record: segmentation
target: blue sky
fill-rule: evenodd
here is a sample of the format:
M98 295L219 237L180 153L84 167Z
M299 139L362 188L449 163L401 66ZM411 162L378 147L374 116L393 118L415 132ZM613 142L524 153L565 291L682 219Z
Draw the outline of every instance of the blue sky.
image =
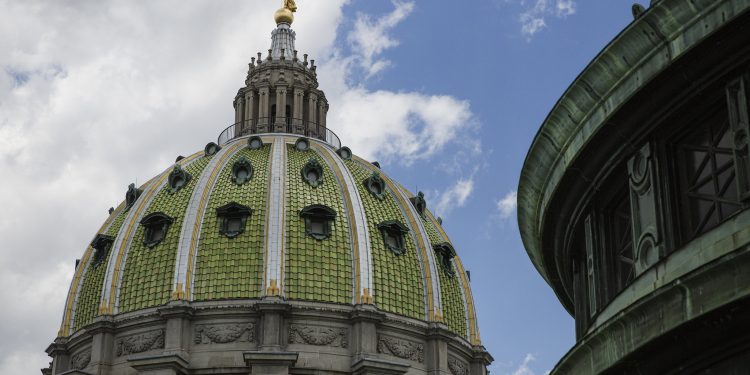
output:
M495 359L492 374L542 375L574 344L574 324L527 258L518 234L513 198L524 157L539 126L560 95L587 63L632 20L629 1L561 0L372 1L368 0L299 0L295 24L298 50L318 60L320 84L331 104L329 124L357 154L381 161L384 171L412 190L424 190L432 210L444 217L444 225L471 275L483 342ZM177 155L195 152L217 136L233 117L231 102L245 75L249 58L268 48L276 1L163 1L138 4L126 1L45 2L0 0L0 129L0 172L10 184L0 184L0 273L0 301L25 301L0 308L0 336L19 338L17 343L0 343L0 373L34 373L48 362L43 350L55 335L74 263L103 220L107 209L120 201L128 182L144 181L168 167ZM30 220L47 229L40 237Z
M451 181L473 175L473 189L462 207L455 208L445 217L444 226L456 245L466 267L470 270L484 344L496 359L491 371L495 374L541 374L550 369L574 343L574 322L536 271L526 255L520 239L514 212L508 217L502 217L496 202L516 189L523 160L537 130L549 111L567 87L592 58L632 20L629 1L577 1L573 3L574 11L560 17L553 9L555 1L548 1L549 12L540 13L547 25L531 35L523 32L522 15L532 9L538 2L503 0L418 2L409 17L392 29L391 35L401 43L383 54L393 64L390 68L364 81L368 88L400 91L409 90L450 95L470 102L472 114L480 125L459 136L475 137L481 140L481 153L464 159L460 173L445 172L444 164L451 164L454 153L465 151L460 144L450 144L438 154L410 165L389 162L384 168L411 189L444 186ZM391 3L358 1L345 8L345 13L386 14L394 9ZM339 35L344 35L352 23L346 23Z

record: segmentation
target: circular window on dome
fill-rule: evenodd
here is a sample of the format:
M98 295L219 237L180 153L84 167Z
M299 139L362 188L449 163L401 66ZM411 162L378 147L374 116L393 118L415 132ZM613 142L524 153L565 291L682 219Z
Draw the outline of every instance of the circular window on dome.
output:
M336 151L339 156L344 160L351 160L352 156L352 152L351 151L348 147L345 146L340 148Z
M242 185L252 179L254 173L254 169L251 163L245 156L241 156L234 164L232 168L232 181L238 185Z
M369 192L377 198L381 200L385 198L386 191L385 182L381 177L379 172L373 172L371 176L364 180L363 183Z
M304 181L313 187L320 186L323 182L323 169L321 165L315 157L311 157L306 164L302 167L301 171L301 175Z
M295 149L299 151L306 151L310 149L310 144L308 139L303 137L300 137L295 143Z
M173 169L168 178L168 182L171 192L175 193L184 187L185 187L192 177L189 173L188 173L178 164L176 164Z
M205 146L204 151L205 156L211 156L216 154L222 148L214 142L210 142Z
M254 136L248 139L248 147L251 149L258 149L262 148L263 144L263 142L261 138L257 136Z
M433 246L435 252L438 257L438 260L443 270L447 276L451 277L455 276L452 259L457 255L455 251L451 244L447 242L443 242Z

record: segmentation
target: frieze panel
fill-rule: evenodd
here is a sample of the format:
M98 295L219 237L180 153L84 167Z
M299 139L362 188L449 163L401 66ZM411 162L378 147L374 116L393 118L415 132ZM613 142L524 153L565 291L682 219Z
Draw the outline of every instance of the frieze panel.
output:
M421 363L424 361L424 345L417 343L392 337L384 336L380 336L378 340L378 346L377 348L379 353L387 354Z
M300 324L292 324L289 328L289 338L288 342L294 344L304 344L320 346L328 346L348 348L348 330L344 328L336 328L316 326L312 326Z
M194 330L194 344L222 344L236 342L255 342L255 323L232 323L230 324L197 325Z
M129 336L121 338L116 341L116 356L121 356L140 353L152 350L164 348L164 339L165 331L160 329L139 334Z
M452 356L449 356L448 361L448 366L450 371L452 375L469 375L468 365L461 360Z
M78 353L72 356L71 361L71 369L76 370L80 370L84 369L89 365L91 358L91 351L90 349Z

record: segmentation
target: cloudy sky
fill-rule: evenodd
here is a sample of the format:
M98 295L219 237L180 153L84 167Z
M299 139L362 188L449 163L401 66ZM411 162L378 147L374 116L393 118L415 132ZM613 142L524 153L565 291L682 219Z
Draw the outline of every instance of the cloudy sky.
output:
M425 191L429 206L445 219L444 224L471 275L484 344L495 358L492 374L517 375L544 375L573 344L573 322L532 267L521 244L515 218L515 192L523 158L538 127L559 96L585 65L631 20L630 1L570 0L324 0L300 0L295 25L298 49L316 59L321 85L331 104L328 124L357 155L380 161L386 171L410 189ZM200 150L233 120L232 98L243 83L250 57L269 48L276 0L178 1L72 1L0 0L0 283L0 374L34 374L49 361L43 351L57 332L74 263L106 217L108 208L119 204L130 181L141 183L170 166L176 157Z

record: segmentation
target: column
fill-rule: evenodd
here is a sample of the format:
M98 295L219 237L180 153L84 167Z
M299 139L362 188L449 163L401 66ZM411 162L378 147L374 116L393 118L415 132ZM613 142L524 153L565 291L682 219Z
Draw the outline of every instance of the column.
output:
M318 110L317 108L318 116L318 125L317 130L318 134L318 138L325 141L326 140L325 121L327 109L327 104L325 98L321 98L318 102Z
M316 93L310 91L308 98L308 103L307 126L308 136L313 137L317 137L317 106L318 98Z
M267 133L269 130L269 126L270 122L269 117L269 99L270 91L269 87L264 87L259 89L259 103L258 116L257 133Z
M287 132L286 125L286 86L276 86L276 118L274 124L274 132Z
M254 90L248 88L248 89L245 93L245 112L243 124L242 128L243 134L249 134L253 133L254 117L254 112L257 105L255 98L255 94Z
M303 123L304 115L304 89L294 88L293 117L294 133L299 134L304 134L304 127Z

